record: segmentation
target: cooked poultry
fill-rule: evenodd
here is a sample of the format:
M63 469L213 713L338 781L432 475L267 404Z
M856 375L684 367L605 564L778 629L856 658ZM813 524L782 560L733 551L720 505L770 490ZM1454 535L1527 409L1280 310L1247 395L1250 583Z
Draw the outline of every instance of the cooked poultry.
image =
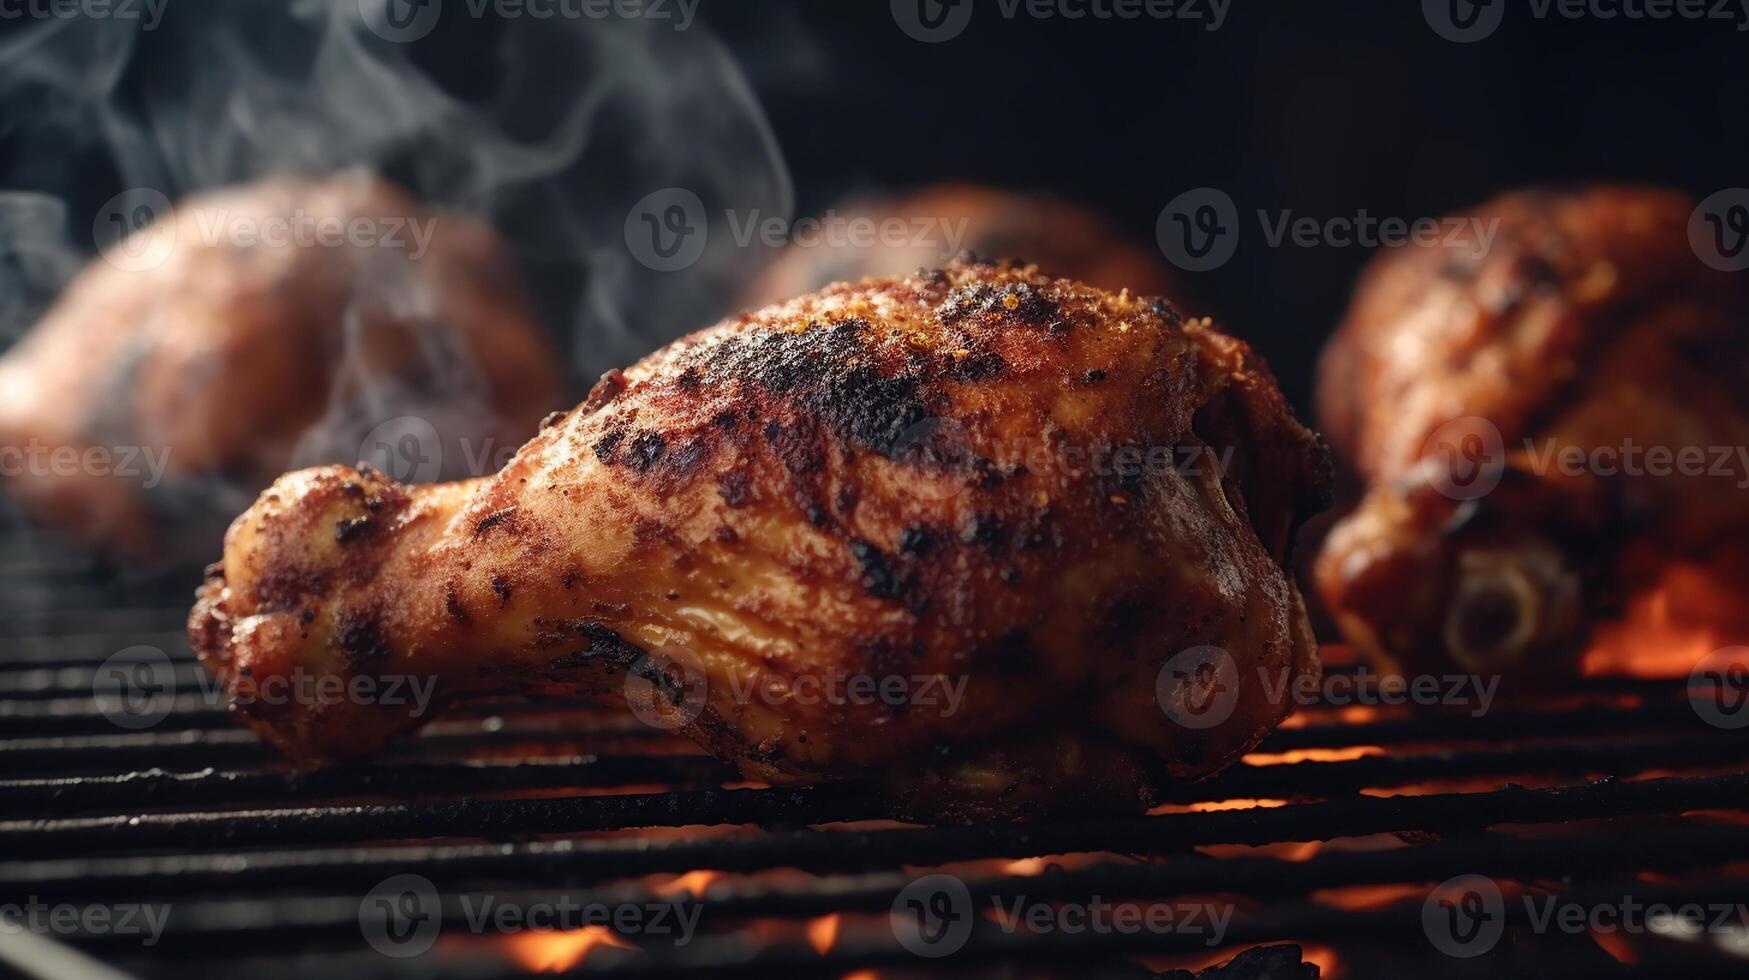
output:
M905 195L853 198L837 206L823 219L818 242L800 240L786 248L745 295L747 307L764 306L841 281L855 281L869 277L900 276L941 265L959 251L1032 262L1047 274L1079 280L1100 288L1150 295L1179 295L1180 290L1159 254L1129 241L1100 217L1067 201L1044 195L1010 192L972 184L941 183ZM852 232L864 237L852 244Z
M430 427L408 434L432 443L416 448L454 473L493 444L512 449L536 430L539 418L558 403L561 390L556 364L500 243L489 230L465 218L427 213L381 181L348 176L316 181L281 179L192 197L78 276L38 326L0 361L0 447L13 456L8 489L41 519L138 558L152 557L184 543L210 550L228 518L280 473L297 464L357 460L367 432L398 416L420 416ZM71 458L93 460L89 467L56 463Z
M190 620L191 638L248 723L298 761L320 762L379 749L387 736L425 721L405 704L269 704L248 695L269 677L434 678L437 705L502 694L565 694L677 713L679 730L750 777L783 785L857 776L886 782L900 811L937 818L1071 806L1148 804L1164 779L1206 776L1245 752L1290 710L1281 683L1318 669L1298 592L1282 568L1295 526L1327 495L1327 457L1247 347L1157 300L1107 293L1020 267L961 262L920 276L843 285L726 321L604 377L581 407L553 419L496 477L410 488L372 471L333 466L285 475L236 521ZM1234 688L1214 691L1155 681L1169 658L1202 644L1229 651ZM1194 728L1167 717L1193 694L1236 701L1225 724ZM1124 466L1125 449L1176 451L1175 464Z
M1546 679L1570 675L1594 625L1653 584L1672 557L1728 569L1733 594L1749 584L1749 570L1731 559L1749 530L1749 496L1717 470L1719 449L1749 445L1749 369L1743 360L1749 279L1708 269L1691 249L1687 232L1694 203L1676 192L1631 186L1510 194L1479 207L1473 215L1496 235L1488 249L1472 231L1458 248L1437 245L1396 250L1373 263L1321 365L1319 412L1338 454L1352 461L1369 490L1358 509L1334 528L1317 562L1317 584L1350 640L1393 666L1414 672L1457 668ZM1678 471L1674 461L1688 448L1702 455L1702 472ZM1635 464L1633 447L1658 453Z

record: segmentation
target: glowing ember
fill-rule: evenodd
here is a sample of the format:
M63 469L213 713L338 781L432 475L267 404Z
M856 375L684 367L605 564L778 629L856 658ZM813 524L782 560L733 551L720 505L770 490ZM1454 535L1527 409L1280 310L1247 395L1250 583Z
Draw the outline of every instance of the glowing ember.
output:
M509 954L525 969L534 972L565 972L582 963L590 951L600 946L622 949L636 949L606 926L592 925L576 930L557 932L536 931L510 936Z
M1268 808L1285 806L1287 801L1279 799L1235 799L1196 802L1187 805L1169 804L1156 807L1149 811L1149 815L1161 815L1175 813L1215 812L1259 808Z
M833 946L837 938L841 922L841 916L835 913L810 920L807 927L808 942L820 955L825 955Z
M701 897L710 884L723 877L723 872L708 870L695 870L678 876L672 880L652 887L656 893L665 896L686 892L695 898Z
M1637 951L1628 937L1620 933L1591 931L1591 937L1602 949L1619 962L1631 966L1637 964L1639 957Z
M1030 857L1007 862L1002 868L1003 873L1013 876L1035 876L1044 872L1050 863L1046 857Z
M1673 678L1686 676L1699 661L1714 650L1749 638L1749 622L1728 583L1735 580L1725 570L1692 563L1670 563L1662 568L1656 587L1631 597L1619 619L1598 624L1593 633L1591 648L1584 655L1581 666L1586 676L1624 675L1645 678Z
M1244 756L1242 761L1247 764L1257 766L1292 764L1303 762L1337 762L1350 761L1371 756L1384 755L1382 747L1369 745L1358 745L1339 748L1313 748L1294 750L1281 753L1251 753Z

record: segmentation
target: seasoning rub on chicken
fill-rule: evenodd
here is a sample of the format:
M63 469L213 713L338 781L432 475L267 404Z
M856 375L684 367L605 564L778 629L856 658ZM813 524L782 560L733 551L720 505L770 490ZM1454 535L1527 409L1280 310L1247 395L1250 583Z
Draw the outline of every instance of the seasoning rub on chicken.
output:
M1150 804L1168 781L1204 776L1237 759L1289 711L1280 682L1318 669L1300 598L1283 566L1296 526L1328 496L1324 446L1294 418L1268 372L1243 343L1181 316L1163 300L1109 293L1026 269L964 261L918 276L840 285L723 322L604 377L581 407L551 419L496 477L410 488L372 471L330 466L285 475L236 521L189 624L205 663L234 693L288 674L432 678L441 705L500 694L567 694L661 710L688 736L752 778L782 785L859 778L884 784L896 811L933 819ZM351 701L313 705L240 698L239 715L298 761L318 763L377 750L387 737L426 720L410 706ZM1218 646L1233 659L1228 688L1190 693L1223 701L1217 723L1184 724L1185 679L1162 668L1182 650Z

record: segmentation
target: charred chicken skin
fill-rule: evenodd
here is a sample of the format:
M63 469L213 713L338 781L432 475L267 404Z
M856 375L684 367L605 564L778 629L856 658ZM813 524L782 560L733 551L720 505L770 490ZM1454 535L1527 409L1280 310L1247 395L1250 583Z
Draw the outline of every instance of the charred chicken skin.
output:
M849 199L832 210L837 223L823 228L817 244L792 243L771 265L748 292L748 306L761 306L822 288L834 282L903 275L939 265L961 250L987 256L1016 257L1034 263L1046 274L1079 280L1098 288L1178 296L1180 289L1159 254L1129 240L1100 216L1067 201L1047 195L1012 192L974 184L940 183L907 194ZM852 231L865 237L853 242ZM830 235L836 229L842 241Z
M1649 188L1607 187L1509 194L1477 208L1468 227L1493 230L1491 246L1472 233L1460 247L1408 247L1383 256L1364 275L1346 319L1321 363L1319 410L1336 452L1352 461L1367 490L1357 509L1333 529L1317 561L1316 584L1349 640L1402 670L1506 672L1541 680L1570 676L1594 626L1653 584L1671 558L1727 568L1733 593L1749 584L1749 570L1730 558L1749 530L1749 495L1709 469L1716 447L1749 446L1749 371L1744 362L1749 279L1703 265L1689 244L1693 202L1680 193ZM1709 454L1700 472L1634 467L1638 452Z
M445 444L422 447L425 454L463 463L462 438L516 446L534 432L540 418L560 401L561 378L500 241L487 228L463 217L427 213L385 182L344 175L323 180L280 179L191 197L84 270L30 334L0 360L0 445L17 454L110 461L118 465L15 467L8 489L33 515L135 558L155 557L187 538L209 550L237 509L285 470L301 462L355 461L369 431L392 417L419 415ZM129 457L160 463L161 473L118 463Z
M1277 685L1319 669L1299 596L1283 566L1295 527L1328 495L1327 455L1244 344L1181 316L1163 300L1108 293L1013 266L964 262L918 276L842 285L722 322L603 378L582 406L550 420L499 474L483 480L408 488L373 471L334 466L285 475L239 518L191 617L190 634L206 665L235 695L239 716L296 760L314 764L370 751L421 721L406 706L270 704L246 695L265 679L290 675L433 677L439 705L492 695L570 695L666 713L675 728L753 779L786 785L849 778L884 784L897 811L937 820L1068 807L1148 805L1164 781L1209 775L1251 747L1290 710ZM1204 645L1225 649L1233 662L1220 724L1184 725L1181 701L1204 693L1161 670L1176 653ZM1163 447L1153 466L1116 463L1145 447Z

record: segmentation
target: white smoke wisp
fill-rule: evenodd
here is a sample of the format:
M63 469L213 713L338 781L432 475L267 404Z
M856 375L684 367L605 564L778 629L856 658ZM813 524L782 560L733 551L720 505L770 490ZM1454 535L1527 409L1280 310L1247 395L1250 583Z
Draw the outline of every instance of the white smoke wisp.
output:
M704 24L610 17L512 18L491 24L472 18L480 4L457 0L441 5L447 37L491 37L469 64L428 72L418 42L398 43L370 27L391 0L170 0L160 24L117 18L47 18L0 41L0 137L21 148L0 166L0 332L22 333L92 253L145 230L138 222L97 222L90 175L63 159L104 158L131 202L148 198L177 202L194 193L275 177L362 172L388 178L427 207L484 221L507 241L553 333L569 343L572 389L585 389L595 376L726 314L764 257L727 234L721 216L732 213L790 220L794 207L789 177L771 130L740 67ZM355 462L360 439L392 414L425 416L465 433L482 411L480 373L444 329L431 279L360 257L326 415L296 446L296 463ZM675 188L697 198L711 233L694 260L679 268L651 268L627 236L639 202ZM408 310L433 327L419 359L431 384L404 385L353 363L365 310ZM469 76L465 96L451 87L455 73ZM153 319L144 316L142 342L150 345Z

